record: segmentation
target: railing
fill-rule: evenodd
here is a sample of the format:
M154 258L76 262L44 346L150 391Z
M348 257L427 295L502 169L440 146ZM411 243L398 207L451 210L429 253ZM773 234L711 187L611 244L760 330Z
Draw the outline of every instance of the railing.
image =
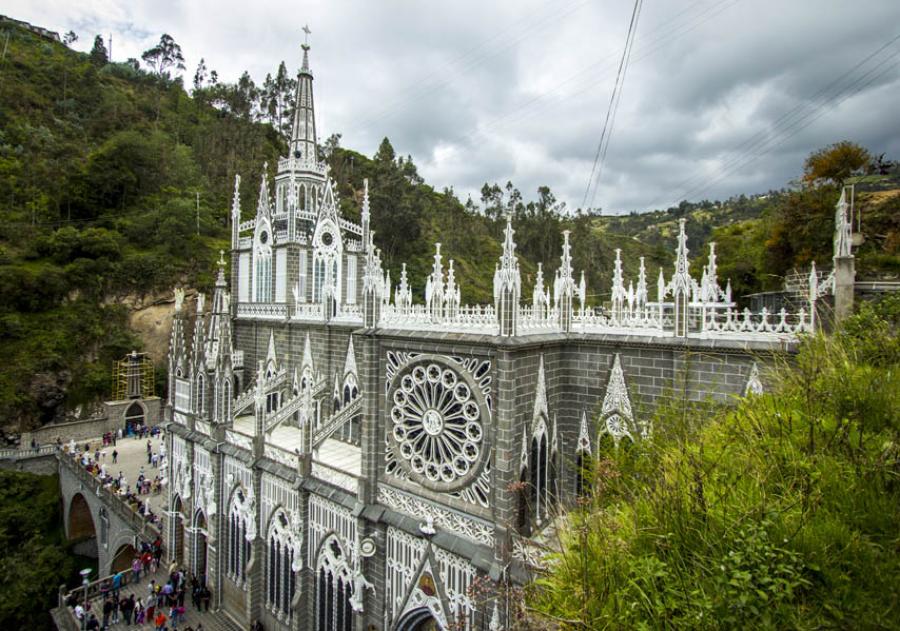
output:
M649 305L641 310L624 310L617 312L612 312L597 308L590 308L575 312L572 317L577 331L588 333L622 333L652 335L659 335L663 333L666 322L663 309L659 308L655 305Z
M437 318L423 305L417 304L402 308L388 306L382 309L379 326L386 328L395 328L430 331L446 331L470 333L479 333L495 335L499 332L498 322L493 306L489 305L465 305L461 306L448 316Z
M95 477L78 463L73 456L60 452L57 459L85 485L107 506L121 519L134 530L137 535L150 542L162 534L159 527L133 509L120 497L105 486Z
M814 328L814 323L811 316L802 307L797 314L789 314L783 307L778 313L771 313L765 308L758 314L751 313L749 309L739 312L730 308L724 312L711 311L707 312L703 325L703 332L707 334L768 335L793 335L812 332Z
M359 478L353 475L330 466L315 460L312 460L310 470L311 476L345 490L355 495L358 493L359 485Z
M313 449L317 448L322 442L328 438L360 411L361 407L362 397L359 396L350 402L337 413L326 419L326 423L319 429L314 432L313 436L312 445Z
M71 629L82 629L81 623L75 615L74 608L66 604L72 601L82 605L99 600L108 592L103 589L104 583L109 583L109 592L113 591L111 587L116 573L90 582L86 585L82 585L65 592L60 589L58 606L64 613ZM129 570L121 573L119 590L132 583L133 573ZM102 607L92 605L91 610L98 618L103 619L100 614Z
M288 318L288 308L287 304L279 303L264 303L242 302L237 304L237 315L238 317L268 320L279 320Z
M29 448L0 449L0 459L5 459L18 460L55 454L57 450L56 444L46 444L37 447Z
M294 305L293 312L290 319L297 320L307 320L322 321L324 317L323 305L319 303L305 303L301 302Z

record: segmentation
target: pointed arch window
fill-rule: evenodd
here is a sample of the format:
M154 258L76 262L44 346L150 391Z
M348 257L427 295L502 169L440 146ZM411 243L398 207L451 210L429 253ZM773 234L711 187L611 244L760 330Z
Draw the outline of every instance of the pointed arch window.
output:
M228 576L238 584L243 584L246 580L246 568L250 558L250 543L247 538L250 526L248 517L242 506L246 501L243 489L238 489L235 493L228 516Z
M350 601L352 594L352 578L344 551L336 537L332 536L322 545L316 568L316 631L353 631L353 611Z
M291 530L290 522L284 511L278 511L272 521L267 541L267 552L266 597L269 608L276 613L290 618L292 614L292 601L296 586L296 572L299 550Z
M232 385L230 380L227 378L224 382L223 389L222 420L224 422L231 422L233 397L232 390Z
M205 412L205 403L206 395L205 378L202 373L198 373L196 380L197 387L196 392L195 409L198 415L203 416Z

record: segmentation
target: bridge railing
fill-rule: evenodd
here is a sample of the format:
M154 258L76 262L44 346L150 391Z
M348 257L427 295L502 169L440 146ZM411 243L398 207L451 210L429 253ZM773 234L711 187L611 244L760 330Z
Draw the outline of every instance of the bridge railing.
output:
M46 444L32 448L20 448L0 449L0 459L11 459L16 460L49 455L56 453L57 449L56 445L52 444Z
M161 535L161 528L150 521L131 507L128 503L114 492L104 486L99 479L89 472L77 462L76 458L60 451L58 458L60 463L83 483L113 511L121 519L134 530L137 535L147 542L151 542Z

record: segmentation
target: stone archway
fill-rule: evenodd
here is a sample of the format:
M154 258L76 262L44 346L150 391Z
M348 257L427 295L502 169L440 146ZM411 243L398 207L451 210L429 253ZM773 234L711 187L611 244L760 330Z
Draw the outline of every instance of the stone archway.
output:
M146 413L144 408L140 402L134 400L125 411L124 416L125 425L124 429L126 433L133 433L137 426L146 424Z
M83 494L77 492L70 501L66 526L67 538L74 543L73 548L74 553L90 558L99 559L100 553L97 532L92 512L87 500Z
M430 610L426 607L420 607L409 612L401 618L396 627L396 631L442 631L442 627Z
M130 570L132 562L137 554L136 550L132 544L122 544L115 553L112 559L110 568L112 575L121 571Z
M67 535L69 540L73 540L96 538L96 529L90 507L84 496L80 493L76 493L72 498L68 513Z

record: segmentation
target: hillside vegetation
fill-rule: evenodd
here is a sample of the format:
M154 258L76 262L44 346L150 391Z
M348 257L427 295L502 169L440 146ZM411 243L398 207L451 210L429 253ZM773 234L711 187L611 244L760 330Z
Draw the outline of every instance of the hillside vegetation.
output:
M531 589L526 601L535 607L521 610L521 628L606 629L820 629L825 628L900 629L900 421L896 412L900 406L900 300L894 297L875 307L866 304L837 334L806 339L796 360L768 375L773 391L743 400L736 408L675 402L653 419L654 437L628 449L604 444L590 470L593 491L565 519L561 537L562 552L552 560L550 571Z

